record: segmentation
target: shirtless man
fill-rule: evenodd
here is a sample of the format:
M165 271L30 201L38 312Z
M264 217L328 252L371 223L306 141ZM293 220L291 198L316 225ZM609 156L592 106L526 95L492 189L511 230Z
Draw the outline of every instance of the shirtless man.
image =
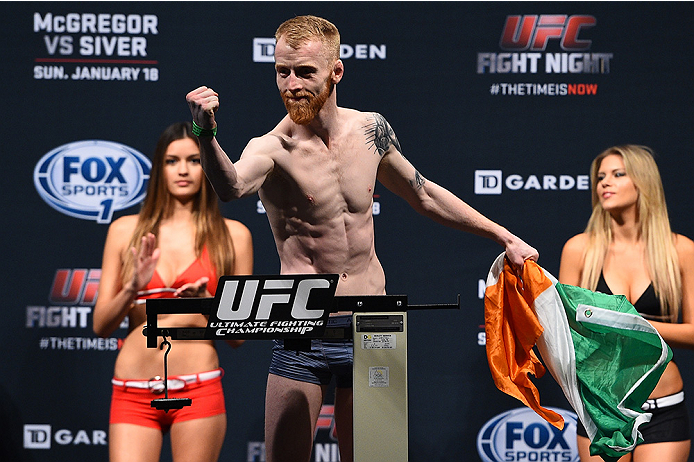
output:
M538 259L537 251L504 228L483 216L450 192L423 177L403 155L395 133L382 115L337 107L335 86L343 78L344 66L339 57L340 33L330 22L312 15L287 20L277 29L275 55L276 82L288 113L272 131L249 142L236 163L231 161L211 133L216 127L215 113L219 107L218 94L210 88L200 87L186 95L194 121L201 129L200 140L203 168L221 199L227 201L258 193L265 207L280 258L282 274L313 273L340 273L336 295L385 295L385 274L375 252L372 207L376 180L408 202L416 211L444 225L492 239L504 247L511 263L521 267L525 259ZM274 370L275 358L281 350L276 348L267 383L265 425L266 455L269 462L287 461L306 462L310 459L314 430L328 383ZM352 462L352 383L340 382L338 377L335 400L335 419L342 462ZM298 365L302 354L291 353ZM351 341L348 346L351 360Z

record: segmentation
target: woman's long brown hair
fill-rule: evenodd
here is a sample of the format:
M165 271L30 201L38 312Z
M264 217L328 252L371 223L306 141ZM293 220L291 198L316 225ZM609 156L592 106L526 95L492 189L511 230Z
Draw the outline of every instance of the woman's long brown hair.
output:
M161 134L154 153L147 192L138 217L138 222L124 258L122 276L124 282L131 277L133 268L133 256L130 248L134 247L139 249L142 237L151 232L158 237L160 222L172 212L172 198L163 177L165 154L169 145L174 141L189 138L198 143L197 139L192 133L192 124L188 122L179 122L171 125ZM233 274L234 264L234 251L232 239L219 208L217 195L204 174L201 187L193 202L193 218L196 230L195 241L196 257L200 256L205 245L218 276Z

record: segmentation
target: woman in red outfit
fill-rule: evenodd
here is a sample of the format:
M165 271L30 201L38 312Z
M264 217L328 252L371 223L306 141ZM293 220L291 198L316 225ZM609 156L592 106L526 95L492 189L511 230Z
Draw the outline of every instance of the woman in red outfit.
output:
M155 151L147 193L140 214L120 217L110 225L105 243L99 292L93 315L93 329L101 337L110 336L128 317L128 334L117 357L114 372L109 432L109 453L111 462L159 461L164 433L170 431L173 461L217 461L225 437L226 413L221 382L222 372L213 340L171 341L172 347L168 356L169 398L184 397L193 398L193 405L167 412L151 408L150 400L162 397L163 356L166 349L147 348L142 329L146 319L144 297L213 297L219 276L252 274L253 254L251 233L242 223L224 218L220 213L216 196L201 168L198 141L192 133L190 123L175 123L162 133ZM208 320L201 314L160 315L161 325L172 327L205 327Z

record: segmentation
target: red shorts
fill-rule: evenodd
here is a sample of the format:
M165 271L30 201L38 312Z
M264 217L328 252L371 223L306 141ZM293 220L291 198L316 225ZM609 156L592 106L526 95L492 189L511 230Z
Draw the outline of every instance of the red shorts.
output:
M168 398L189 398L193 401L190 406L185 406L180 409L172 409L167 412L151 407L151 401L160 398L164 398L164 393L154 393L148 389L144 389L113 385L109 424L127 423L154 428L164 431L168 431L172 424L189 420L213 416L226 413L224 394L221 382L221 376L197 383L188 383L181 389L168 391ZM169 377L170 382L177 377Z

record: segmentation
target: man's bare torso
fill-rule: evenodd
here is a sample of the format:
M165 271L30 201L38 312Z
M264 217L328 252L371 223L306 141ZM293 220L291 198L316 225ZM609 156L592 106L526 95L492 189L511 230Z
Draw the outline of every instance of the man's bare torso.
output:
M337 294L385 294L385 277L375 252L372 208L374 191L379 163L382 158L374 144L373 136L379 116L347 109L339 109L340 131L326 143L322 138L294 124L286 118L265 137L277 137L277 148L271 153L276 166L259 191L274 235L281 263L281 273L336 273L340 275Z

